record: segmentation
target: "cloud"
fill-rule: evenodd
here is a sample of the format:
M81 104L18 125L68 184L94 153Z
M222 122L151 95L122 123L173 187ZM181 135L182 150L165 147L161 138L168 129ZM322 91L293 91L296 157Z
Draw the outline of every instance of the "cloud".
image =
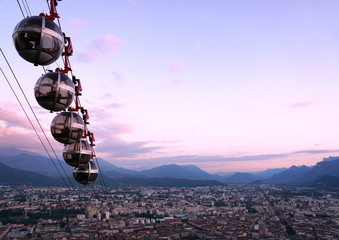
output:
M105 38L100 39L96 39L92 42L92 46L98 51L100 52L104 52L108 50L112 50L117 51L119 50L121 45L121 41L115 36L109 34L104 37Z
M37 138L33 132L24 131L20 129L12 128L6 128L0 127L0 145L3 147L8 147L17 146L23 149L37 149L37 144L38 146L39 142Z
M284 105L288 108L292 108L290 109L299 108L303 108L308 107L313 104L314 104L314 101L304 101L302 102L298 102L286 104Z
M29 122L25 116L24 118L24 114L20 115L15 111L11 110L10 108L8 109L0 108L0 121L1 119L4 123L4 126L7 127L13 127L30 128L30 126Z
M110 105L109 103L107 107L109 108L113 108L114 109L123 107L123 105L118 103L111 103Z
M164 159L171 159L174 161L183 162L187 161L204 162L217 162L250 161L255 161L268 160L286 158L296 156L294 155L307 154L311 155L313 154L332 153L339 152L339 149L325 149L321 150L303 150L287 153L267 154L249 155L229 157L221 156L220 155L216 156L205 156L193 155L179 156L167 158Z
M45 151L43 146L41 142L42 141L49 152L51 153L51 150L47 141L45 137L35 119L30 111L27 111L28 116L29 116L32 123L35 128L36 132L35 132L32 126L20 108L18 108L18 105L12 104L4 104L8 108L0 108L0 147L13 147L29 151L38 153L44 156ZM39 121L43 130L54 149L55 150L60 150L64 147L59 144L54 144L55 140L51 137L50 132L50 124L47 125L39 119ZM35 113L38 117L40 115L35 109ZM39 136L37 136L36 131ZM2 105L4 103L0 103Z
M97 150L98 151L102 154L104 154L106 158L115 158L132 159L141 155L142 154L152 153L152 152L156 151L162 147L152 146L146 146L150 143L146 142L130 142L122 141L121 139L117 138L110 138L102 142L98 145Z
M208 169L212 166L223 166L231 164L232 166L236 166L241 169L245 169L252 162L259 166L266 168L267 161L271 162L280 162L283 166L283 163L277 160L286 159L290 159L292 158L297 159L302 155L312 155L330 153L338 153L339 149L324 149L322 150L302 150L288 153L266 154L235 156L230 157L219 155L204 156L202 155L183 155L167 157L163 157L144 159L146 158L122 159L118 159L118 155L114 160L115 164L120 164L120 166L135 168L142 166L144 167L146 166L149 168L167 164L192 164L200 166L204 166L204 168ZM250 168L255 168L255 166L250 166Z
M169 71L173 73L181 72L184 68L184 64L181 63L176 61L172 61L174 62L170 62L169 65Z
M77 57L80 61L85 62L92 62L96 60L98 58L99 54L91 50L87 50L83 52L79 52L77 55Z
M67 25L66 27L67 31L71 32L73 34L78 32L84 27L85 23L86 22L82 19L78 18L73 18L69 20Z
M122 135L132 132L133 128L131 125L115 121L116 117L114 113L110 112L109 108L107 109L93 108L90 112L90 117L89 121L91 124L87 126L91 132L93 132L96 139L96 145L95 149L98 157L119 158L130 158L139 157L143 154L152 153L162 147L155 146L154 142L131 141L127 141L122 138ZM44 149L39 139L24 115L17 111L15 106L7 108L0 108L0 147L14 147L20 149L38 153L42 155L46 154ZM49 124L44 130L47 135L54 149L59 153L61 153L63 146L54 140L49 134ZM35 121L33 123L38 132L40 137L50 153L52 153L45 138L41 132ZM119 104L112 103L110 108L116 108L121 106ZM109 93L106 97L110 97ZM41 125L44 127L45 123Z
M99 105L102 106L103 106L107 109L116 109L124 107L124 104L116 102L114 96L110 93L106 93L100 97L99 100L103 102Z
M179 79L174 79L171 81L173 85L174 86L176 87L182 85L183 83L183 81Z
M334 149L330 150L302 150L290 153L292 154L290 155L301 154L314 154L327 153L331 153L338 152L339 150L339 149Z
M0 113L1 118L0 123L0 147L18 147L21 149L25 149L30 151L35 152L39 151L42 147L38 138L28 122L28 119L22 119L21 117L10 111L5 111L1 108Z
M113 110L112 113L108 108L96 108L92 110L91 118L94 118L89 120L94 124L88 126L94 129L92 129L96 139L96 145L95 150L98 154L97 155L98 157L113 158L132 158L139 157L144 154L151 153L163 147L160 146L155 146L154 142L138 141L127 141L123 139L123 135L129 133L133 132L133 126L128 124L115 121L116 117Z
M111 73L113 77L112 79L115 85L120 88L123 88L123 78L121 74L112 70Z
M122 42L116 36L109 34L108 33L105 37L101 38L94 39L89 45L87 48L87 50L83 52L79 52L77 55L79 60L85 62L92 62L96 60L100 57L104 55L108 54L112 51L116 51L120 50Z

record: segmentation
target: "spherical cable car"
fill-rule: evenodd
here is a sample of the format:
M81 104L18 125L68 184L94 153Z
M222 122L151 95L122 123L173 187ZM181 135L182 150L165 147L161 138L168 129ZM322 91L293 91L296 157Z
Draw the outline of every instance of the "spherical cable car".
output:
M70 166L77 167L86 165L90 160L92 155L91 147L89 143L84 139L82 139L77 142L72 144L66 145L65 146L63 152L63 157L66 163L70 165Z
M73 176L75 180L81 184L83 184L85 185L93 183L96 179L98 175L99 171L96 165L93 160L90 160L85 166L74 168L73 172Z
M24 19L16 25L12 36L15 47L20 56L27 61L32 63L35 65L47 65L52 63L58 59L63 51L64 47L64 37L62 32L60 28L52 21L47 18L40 16L32 16Z
M61 143L68 144L70 144L78 142L82 136L84 131L84 124L83 120L80 116L80 115L74 112L61 112L54 118L51 124L51 132L55 140L56 140Z
M49 72L40 77L37 82L34 88L35 97L39 105L44 108L51 111L60 111L65 109L70 106L73 100L75 93L75 88L73 83L69 77L65 74L60 72Z

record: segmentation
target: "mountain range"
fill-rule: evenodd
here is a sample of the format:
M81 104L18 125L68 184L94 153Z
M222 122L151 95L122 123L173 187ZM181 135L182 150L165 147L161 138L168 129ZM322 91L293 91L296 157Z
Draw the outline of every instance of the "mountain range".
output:
M193 165L180 165L172 164L159 166L148 170L138 171L118 167L102 159L98 159L104 181L110 185L121 185L128 184L132 185L169 186L175 185L178 186L197 186L214 185L232 183L244 183L257 182L279 184L294 184L316 182L320 185L319 181L326 179L318 177L326 176L339 177L339 158L334 158L329 159L327 158L313 166L293 166L287 169L286 168L268 169L264 171L252 173L244 173L238 172L230 174L225 173L213 174L208 173ZM49 158L27 152L20 151L16 154L3 154L8 152L0 150L0 184L20 184L19 178L22 183L30 183L33 185L40 185L37 183L46 183L46 185L57 185L60 180L60 174L71 176L73 169L62 160L53 160L53 164ZM54 165L58 167L63 166L66 172L57 169ZM28 180L23 177L32 178ZM40 178L42 180L35 181Z
M0 184L22 185L23 184L27 185L42 186L56 186L62 184L62 182L58 179L52 178L38 173L17 169L16 169L9 167L4 164L0 163Z
M315 181L322 176L328 176L339 177L339 160L338 158L331 161L323 161L319 162L314 166L309 167L305 166L299 166L301 167L293 166L285 171L274 175L269 179L268 178L268 183L282 184L301 183L307 183Z

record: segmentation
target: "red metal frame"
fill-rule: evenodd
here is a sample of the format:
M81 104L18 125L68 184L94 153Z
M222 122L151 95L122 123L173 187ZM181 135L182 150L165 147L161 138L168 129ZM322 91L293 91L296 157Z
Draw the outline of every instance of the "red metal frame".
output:
M89 121L89 115L88 110L80 106L79 100L79 96L81 95L82 88L80 79L78 79L74 76L73 75L72 80L75 86L75 107L68 107L68 111L78 111L80 110L82 114L84 123L84 132L82 138L89 138L90 144L91 147L95 146L94 142L95 140L94 135L92 132L88 131L87 126L89 124L88 119ZM95 156L92 149L92 158L96 157Z
M89 118L88 110L80 106L79 97L80 95L81 97L82 88L80 80L74 76L73 75L72 80L75 86L75 107L68 107L68 111L81 111L84 123L84 132L82 138L86 138L88 137L92 151L91 152L91 158L95 158L96 156L94 153L93 147L95 146L94 142L95 140L94 135L92 132L88 131L87 127ZM65 49L63 53L62 52L62 56L64 56L64 68L56 68L55 71L57 72L61 72L66 74L70 71L72 71L68 57L72 55L73 53L73 48L72 44L71 39L70 37L66 37L65 33L64 35L65 45ZM38 16L41 16L53 21L57 18L60 18L56 11L56 0L50 0L50 11L49 15L47 14L42 13Z
M93 158L91 159L96 158L96 154L95 156L93 148L95 146L94 142L95 140L94 135L93 133L88 131L88 137L90 142L91 150L92 148L91 154L91 158Z
M74 108L70 107L68 107L68 111L75 111L82 110L83 112L84 108L80 106L79 99L78 97L81 96L82 87L81 84L80 79L78 79L74 76L73 75L72 80L75 86L75 106ZM87 113L87 110L86 111Z
M53 21L57 18L60 18L56 11L55 4L56 0L50 0L50 13L49 15L42 13L38 16L40 16L45 17L46 18L52 21Z
M64 33L65 45L65 49L63 53L62 54L64 57L64 69L58 68L57 67L55 71L65 73L69 73L67 72L72 71L72 69L71 69L68 57L72 55L73 53L73 48L72 44L71 39L70 37L66 37Z

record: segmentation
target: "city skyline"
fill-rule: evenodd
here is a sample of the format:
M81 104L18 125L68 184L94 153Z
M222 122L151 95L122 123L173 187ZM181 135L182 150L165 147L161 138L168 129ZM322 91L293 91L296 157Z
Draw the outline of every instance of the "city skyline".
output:
M90 112L89 127L95 134L97 157L102 158L118 166L133 169L147 169L157 166L169 164L195 165L208 172L231 172L236 171L251 172L295 165L314 165L325 157L339 155L338 101L336 95L339 88L339 43L338 18L339 2L332 0L324 2L316 1L219 1L209 2L201 0L173 1L145 1L134 0L102 1L95 5L88 1L60 1L57 7L63 31L72 39L74 51L71 61L74 75L81 79L83 87L82 104ZM39 107L33 96L33 86L44 70L25 61L16 53L11 39L15 25L24 18L16 1L0 0L0 6L6 10L0 17L3 23L0 27L0 47L5 53L15 72L47 135L51 136L49 126L55 114ZM0 86L2 90L0 101L0 145L6 147L13 146L45 155L43 149L3 76L1 74ZM46 1L27 1L33 16L48 11ZM14 80L2 57L0 65L15 86ZM63 146L50 137L53 146L60 155ZM60 59L49 67L53 69L63 64Z

